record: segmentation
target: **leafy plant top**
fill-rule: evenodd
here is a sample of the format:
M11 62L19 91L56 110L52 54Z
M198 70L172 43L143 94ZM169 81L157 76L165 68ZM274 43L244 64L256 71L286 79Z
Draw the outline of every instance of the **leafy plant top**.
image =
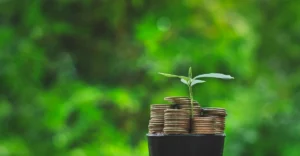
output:
M189 96L191 100L191 113L193 119L193 99L192 86L196 85L197 84L207 82L203 80L200 80L200 78L211 78L228 79L235 79L232 76L219 73L214 73L204 74L198 75L193 78L192 75L192 68L190 67L188 72L188 76L186 77L187 76L172 75L174 74L163 73L159 72L159 75L160 74L167 77L180 78L180 81L188 86L189 90Z

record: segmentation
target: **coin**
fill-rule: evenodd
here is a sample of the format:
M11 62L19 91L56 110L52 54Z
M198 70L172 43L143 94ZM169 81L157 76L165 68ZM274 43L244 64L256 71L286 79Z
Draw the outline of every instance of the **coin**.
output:
M192 120L197 121L214 121L215 119L215 117L196 117Z
M165 112L176 112L185 113L189 113L187 111L179 109L166 109Z
M188 105L192 104L191 103L191 100L189 99L180 99L178 100L175 101L179 104ZM196 101L194 100L193 100L193 104L196 105L200 104Z
M169 96L171 97L166 97L163 99L172 103L176 103L177 100L175 99L180 99L181 98L185 99L189 97L181 96Z
M172 120L174 121L170 120L169 121L165 121L164 125L165 123L165 125L168 124L189 124L189 121L181 121L183 120L177 121L179 120Z
M167 99L171 99L184 98L189 98L186 96L171 96L163 98L166 100Z
M183 127L164 127L164 130L185 130L185 128Z
M204 108L202 109L203 115L214 116L219 116L223 117L227 116L226 110L223 108L209 107L208 108Z
M188 116L188 111L186 111L182 109L184 111L176 112L166 112L165 111L164 116L172 116L176 115L181 116Z

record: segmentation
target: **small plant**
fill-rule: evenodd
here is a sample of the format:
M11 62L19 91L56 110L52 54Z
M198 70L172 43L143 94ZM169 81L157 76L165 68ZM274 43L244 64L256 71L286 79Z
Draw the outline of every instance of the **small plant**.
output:
M197 84L199 83L203 83L206 81L200 80L197 79L202 78L212 78L229 79L235 79L232 76L218 73L214 73L204 74L199 75L193 78L192 77L192 69L191 67L189 68L188 77L184 76L172 75L173 74L162 73L158 73L160 74L167 77L171 77L180 78L181 82L187 85L189 89L189 97L191 100L191 113L193 119L193 96L192 87Z

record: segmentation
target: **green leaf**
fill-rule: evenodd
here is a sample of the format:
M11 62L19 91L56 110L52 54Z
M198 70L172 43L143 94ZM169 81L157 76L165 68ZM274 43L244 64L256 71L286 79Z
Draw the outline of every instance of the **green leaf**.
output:
M188 77L175 75L171 74L163 73L158 73L160 74L167 77L171 77L180 78L185 80L187 81L190 79Z
M199 83L204 83L206 81L200 80L193 80L191 84L191 86L192 86Z
M188 85L188 81L184 80L186 79L181 79L181 82L187 85Z
M228 79L234 79L234 77L231 77L233 76L217 73L211 73L207 74L202 74L195 77L192 79L203 78L213 78Z

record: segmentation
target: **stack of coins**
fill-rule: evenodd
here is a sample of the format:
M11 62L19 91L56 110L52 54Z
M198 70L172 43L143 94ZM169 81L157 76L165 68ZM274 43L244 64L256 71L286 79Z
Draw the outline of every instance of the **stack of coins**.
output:
M186 110L191 113L192 108L191 107L191 100L189 99L187 100L180 100L179 103L178 102L180 108ZM193 113L194 117L199 117L201 112L201 108L198 102L194 100L193 103Z
M192 108L191 107L191 99L187 97L181 96L174 96L172 97L166 97L164 98L165 100L170 102L174 104L178 104L178 105L180 109L184 109L189 111L191 113ZM193 101L193 114L195 117L200 116L201 110L201 108L198 102L194 100Z
M148 129L149 127L149 132L150 134L163 133L164 123L164 110L165 110L171 107L170 106L169 104L154 104L150 106L152 107L151 108L150 119Z
M225 127L225 121L227 114L225 109L223 108L215 108L212 107L208 108L203 108L202 113L203 116L211 116L215 117L215 133L219 134L220 133L224 133Z
M165 100L172 103L176 104L177 103L181 100L187 100L190 98L186 96L171 96L169 97L165 97L164 100Z
M209 117L194 117L192 121L193 121L192 126L192 133L195 134L215 134L215 117L211 116Z
M207 108L203 108L203 115L206 116L217 116L226 117L227 115L226 110L223 108L209 107L205 107Z
M164 128L163 130L165 134L187 134L189 133L190 123L189 112L185 110L181 109L166 109L164 115Z

